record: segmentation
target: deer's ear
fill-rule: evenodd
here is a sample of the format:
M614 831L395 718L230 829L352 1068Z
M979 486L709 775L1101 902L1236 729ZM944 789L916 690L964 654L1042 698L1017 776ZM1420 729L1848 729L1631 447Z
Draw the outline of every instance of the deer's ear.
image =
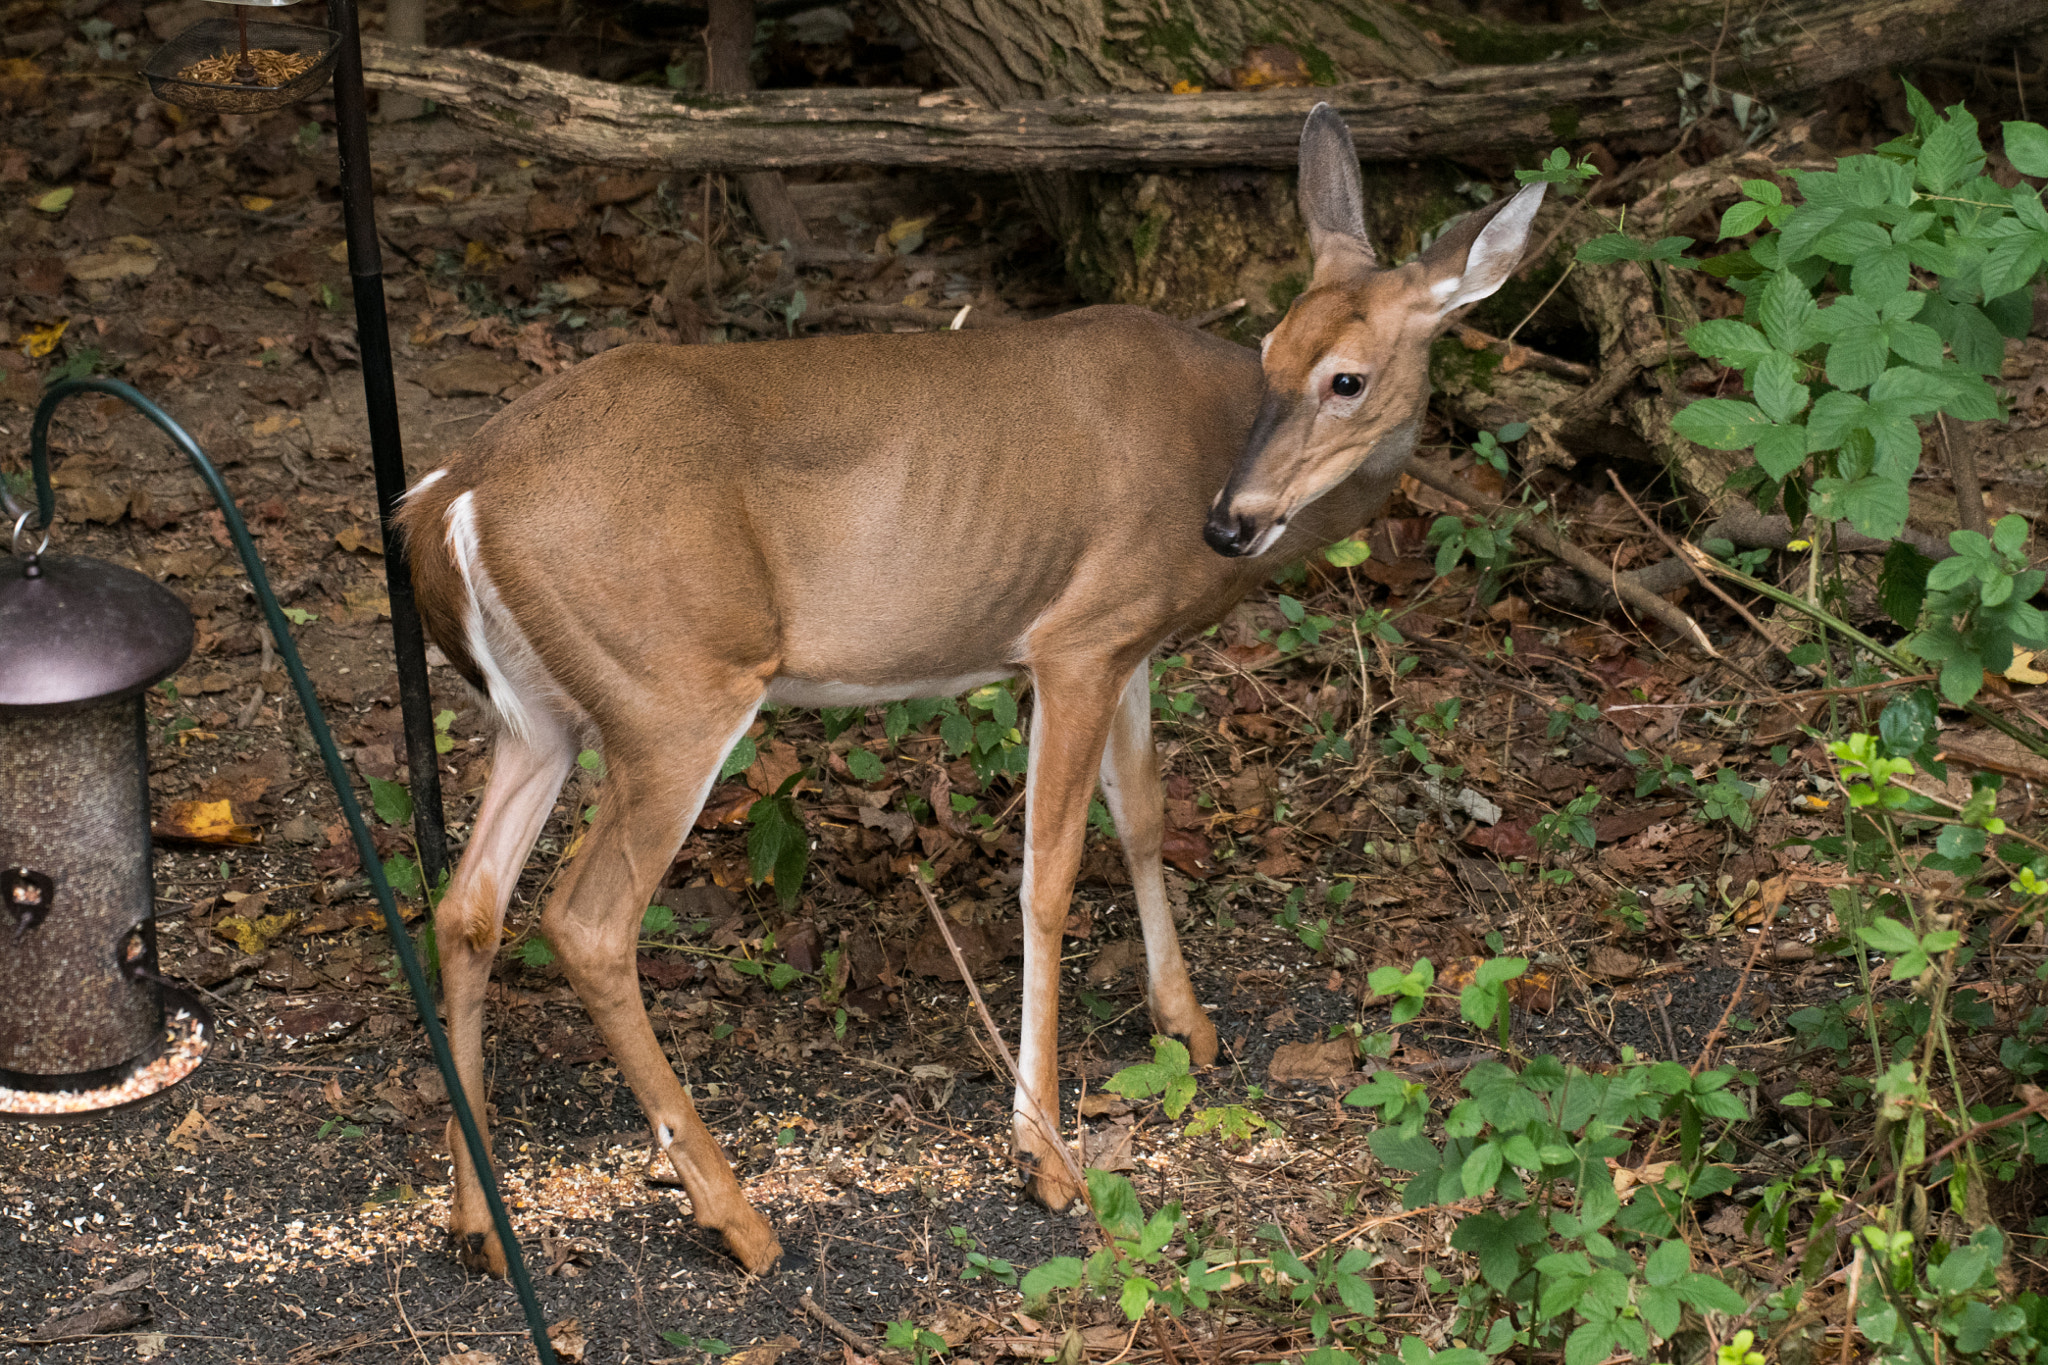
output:
M1309 237L1314 266L1312 284L1321 285L1353 279L1373 269L1377 260L1364 228L1361 174L1351 134L1340 116L1326 103L1318 103L1311 112L1302 132L1299 156L1298 203Z
M1545 182L1534 182L1498 206L1471 216L1422 253L1422 264L1440 315L1494 294L1520 264L1534 217L1546 192Z

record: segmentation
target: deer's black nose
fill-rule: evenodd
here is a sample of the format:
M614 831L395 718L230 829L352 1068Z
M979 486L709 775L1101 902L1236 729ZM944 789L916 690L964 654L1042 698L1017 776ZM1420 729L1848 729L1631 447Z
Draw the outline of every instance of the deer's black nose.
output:
M1226 512L1220 507L1211 512L1204 527L1203 538L1211 549L1225 557L1238 557L1244 555L1257 537L1257 529L1249 519Z

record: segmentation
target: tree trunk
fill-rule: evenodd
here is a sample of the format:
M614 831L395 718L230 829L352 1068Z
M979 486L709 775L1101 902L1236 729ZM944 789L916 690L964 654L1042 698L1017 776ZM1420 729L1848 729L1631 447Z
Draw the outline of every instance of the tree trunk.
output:
M753 89L751 63L756 27L754 0L710 0L705 36L706 52L706 90L713 94L739 94ZM779 171L747 171L738 176L743 199L766 238L799 253L812 242Z

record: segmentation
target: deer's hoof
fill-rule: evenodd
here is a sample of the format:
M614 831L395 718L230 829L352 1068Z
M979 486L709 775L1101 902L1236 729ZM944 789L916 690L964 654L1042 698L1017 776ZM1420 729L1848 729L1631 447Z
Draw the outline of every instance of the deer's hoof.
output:
M456 1255L461 1264L470 1271L504 1277L507 1272L506 1258L495 1232L462 1232L450 1229L450 1240Z
M782 1254L782 1248L764 1221L756 1215L749 1223L724 1229L723 1234L730 1252L750 1274L762 1275L772 1269Z
M1029 1172L1025 1190L1032 1199L1054 1212L1063 1212L1084 1201L1084 1193L1067 1175L1065 1165L1056 1155L1048 1158L1028 1149L1020 1148L1017 1155Z

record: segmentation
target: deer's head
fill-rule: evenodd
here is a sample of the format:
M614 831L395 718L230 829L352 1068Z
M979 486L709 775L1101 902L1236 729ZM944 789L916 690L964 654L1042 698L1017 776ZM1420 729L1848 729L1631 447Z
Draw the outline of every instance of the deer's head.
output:
M1203 538L1217 553L1234 557L1260 554L1275 543L1299 510L1364 468L1375 511L1386 500L1413 445L1429 392L1428 349L1454 311L1493 294L1518 265L1545 186L1540 182L1460 222L1407 265L1381 270L1365 233L1359 165L1348 128L1327 104L1318 104L1308 117L1300 146L1299 205L1308 229L1314 269L1310 282L1263 345L1264 398L1247 443L1210 512Z

